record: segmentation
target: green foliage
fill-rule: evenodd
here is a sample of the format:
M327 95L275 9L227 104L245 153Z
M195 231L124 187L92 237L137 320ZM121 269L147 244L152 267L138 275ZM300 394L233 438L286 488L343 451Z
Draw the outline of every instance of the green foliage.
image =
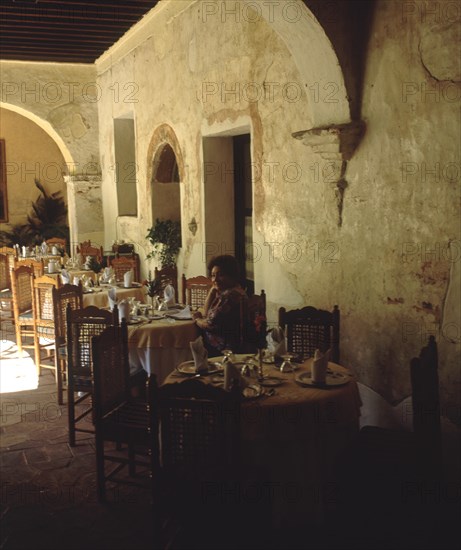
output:
M16 224L9 229L4 231L0 231L0 244L7 246L11 246L14 244L29 246L33 246L42 242L52 237L62 237L69 241L69 229L67 223L67 207L60 191L50 194L46 190L38 180L34 181L41 194L32 205L32 211L27 217L27 224Z
M159 259L162 267L167 267L175 265L176 261L181 245L181 229L180 222L169 220L162 220L156 219L156 224L148 230L146 237L149 240L153 247L153 251L147 256L148 258L155 257Z
M91 256L88 262L87 266L88 268L96 273L98 273L102 270L103 266L102 264L97 261L96 257L92 256Z

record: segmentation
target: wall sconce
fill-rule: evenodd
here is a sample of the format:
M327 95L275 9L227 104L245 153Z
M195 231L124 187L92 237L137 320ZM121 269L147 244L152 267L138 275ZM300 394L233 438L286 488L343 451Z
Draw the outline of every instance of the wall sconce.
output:
M195 217L194 216L188 225L188 228L194 237L197 231L198 225L195 219Z

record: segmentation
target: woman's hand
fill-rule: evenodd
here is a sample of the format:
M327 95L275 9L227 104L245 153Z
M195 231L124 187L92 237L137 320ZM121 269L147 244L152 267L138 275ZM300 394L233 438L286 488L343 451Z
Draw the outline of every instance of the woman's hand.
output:
M196 312L192 312L192 317L194 320L203 318L203 316L201 312L199 311L194 311Z

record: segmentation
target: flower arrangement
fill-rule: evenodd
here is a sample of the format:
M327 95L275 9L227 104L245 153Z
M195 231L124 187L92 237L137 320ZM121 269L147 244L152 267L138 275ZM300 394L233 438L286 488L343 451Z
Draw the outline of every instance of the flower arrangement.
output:
M163 290L165 281L163 276L152 279L151 271L149 270L148 279L143 281L143 285L147 287L147 294L152 298L159 295Z

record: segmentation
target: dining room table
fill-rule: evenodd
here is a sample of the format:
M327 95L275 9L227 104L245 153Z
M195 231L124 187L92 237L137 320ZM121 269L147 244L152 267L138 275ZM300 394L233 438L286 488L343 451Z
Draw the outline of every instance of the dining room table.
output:
M101 308L109 308L109 292L111 288L115 288L117 301L133 299L141 303L145 302L145 298L146 294L145 289L140 283L135 283L127 288L122 285L124 284L113 284L115 285L105 284L98 286L89 287L83 289L83 303L84 307L91 305Z
M149 374L155 374L157 378L157 383L161 384L170 373L175 369L178 364L192 359L190 345L199 335L199 330L193 318L183 319L176 319L168 315L174 315L180 310L172 310L165 312L154 311L150 317L137 316L128 323L128 337L130 372L132 373L142 368Z
M314 383L311 376L312 358L296 365L292 372L281 372L279 363L274 362L262 363L262 369L258 372L259 359L251 355L235 355L235 364L240 369L245 366L247 376L241 375L242 393L241 416L240 420L242 452L246 462L263 468L267 475L265 482L254 488L251 497L255 499L270 490L272 505L272 518L267 519L277 528L299 528L308 524L324 524L330 512L334 511L341 497L339 481L343 475L341 458L358 434L361 402L357 382L352 373L343 366L329 362L325 384ZM222 365L223 357L209 358L211 374L198 376L206 383L223 386L224 380ZM166 378L164 383L175 383L195 374L193 369L182 364Z

